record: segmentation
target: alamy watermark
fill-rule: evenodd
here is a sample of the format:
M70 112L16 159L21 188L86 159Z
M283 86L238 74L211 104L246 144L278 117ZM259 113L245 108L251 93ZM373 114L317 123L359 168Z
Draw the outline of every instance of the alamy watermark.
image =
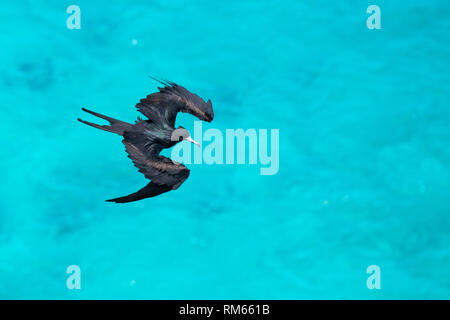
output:
M71 275L67 278L66 283L67 288L71 290L76 289L78 290L81 289L81 270L79 266L77 265L71 265L67 267L66 272L66 273Z
M367 19L366 22L367 28L371 30L376 29L381 29L381 11L379 6L375 5L371 5L367 7L366 13L371 14Z
M366 272L367 274L371 274L368 278L366 282L367 288L372 290L373 289L381 289L381 270L379 266L377 265L371 265L367 267Z
M260 175L274 175L278 173L279 167L279 129L270 129L270 135L268 129L248 129L244 131L243 129L225 129L225 136L222 131L218 129L208 129L203 133L201 121L194 121L194 125L193 140L200 142L201 146L197 147L189 143L180 143L174 146L171 152L171 160L186 164L225 164L229 165L236 164L240 165L245 164L255 165L259 164L261 166L260 171Z
M366 10L366 14L372 14L367 18L366 23L367 28L372 30L375 29L381 29L381 11L379 5L369 5ZM66 25L68 29L81 29L81 10L79 6L72 4L67 7L66 13L71 15L66 19ZM132 45L137 45L137 40L132 38Z
M66 13L71 15L66 19L66 25L68 29L81 29L81 11L79 6L77 5L71 5L67 7L66 12Z

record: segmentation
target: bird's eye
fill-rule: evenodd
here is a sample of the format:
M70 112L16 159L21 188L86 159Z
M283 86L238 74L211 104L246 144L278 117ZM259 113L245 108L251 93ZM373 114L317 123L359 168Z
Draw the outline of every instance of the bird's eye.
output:
M183 136L180 136L179 138L179 142L180 142L184 139Z

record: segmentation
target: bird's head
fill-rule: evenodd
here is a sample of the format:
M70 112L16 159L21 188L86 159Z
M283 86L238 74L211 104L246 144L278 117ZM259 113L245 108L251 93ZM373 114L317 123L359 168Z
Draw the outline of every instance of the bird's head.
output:
M195 144L200 147L200 144L191 138L189 132L184 127L180 126L171 132L171 141L173 141L177 143L182 141L185 140Z

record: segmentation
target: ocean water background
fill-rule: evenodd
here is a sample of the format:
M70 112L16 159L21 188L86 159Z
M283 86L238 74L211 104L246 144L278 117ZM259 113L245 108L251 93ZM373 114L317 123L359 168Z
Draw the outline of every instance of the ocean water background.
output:
M0 298L7 299L435 299L450 298L450 105L450 3L442 0L386 1L184 1L78 1L74 2L48 1L2 2L0 9L0 101L1 107ZM189 165L192 174L179 190L151 199L125 205L114 205L103 200L137 191L147 182L127 158L119 137L81 125L75 120L82 115L81 106L130 122L139 116L133 105L156 88L156 83L148 78L149 74L175 81L213 102L215 120L202 128L278 128L280 132L280 167L277 176L260 176L258 165ZM74 3L81 7L81 30L66 29L66 7ZM81 266L81 290L66 289L66 267L73 264ZM366 267L374 264L381 267L381 290L366 289ZM382 30L367 30L367 7L372 4L380 5ZM176 122L191 129L195 117L183 114Z

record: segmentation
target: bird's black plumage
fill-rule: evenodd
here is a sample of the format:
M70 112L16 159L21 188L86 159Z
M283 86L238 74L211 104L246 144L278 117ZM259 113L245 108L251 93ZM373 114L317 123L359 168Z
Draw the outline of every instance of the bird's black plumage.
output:
M119 203L131 202L158 195L178 188L188 177L190 172L187 167L159 154L165 148L169 148L183 140L191 141L188 131L181 127L174 128L177 112L188 112L202 120L210 122L214 116L211 101L206 102L196 94L192 93L183 87L169 81L158 81L165 86L158 91L149 95L136 105L137 109L149 119L147 120L138 119L134 124L123 122L83 108L84 111L108 121L110 125L100 125L79 119L78 120L83 123L99 129L118 134L123 136L123 143L128 156L141 173L151 182L138 191L127 196L113 199L107 201Z
M214 116L211 101L206 102L196 94L190 92L183 87L169 81L164 82L157 80L165 86L162 88L158 88L159 92L153 93L142 99L140 101L136 106L138 110L153 122L158 123L164 126L169 126L173 128L175 123L175 119L178 112L187 112L197 117L201 120L211 122Z

